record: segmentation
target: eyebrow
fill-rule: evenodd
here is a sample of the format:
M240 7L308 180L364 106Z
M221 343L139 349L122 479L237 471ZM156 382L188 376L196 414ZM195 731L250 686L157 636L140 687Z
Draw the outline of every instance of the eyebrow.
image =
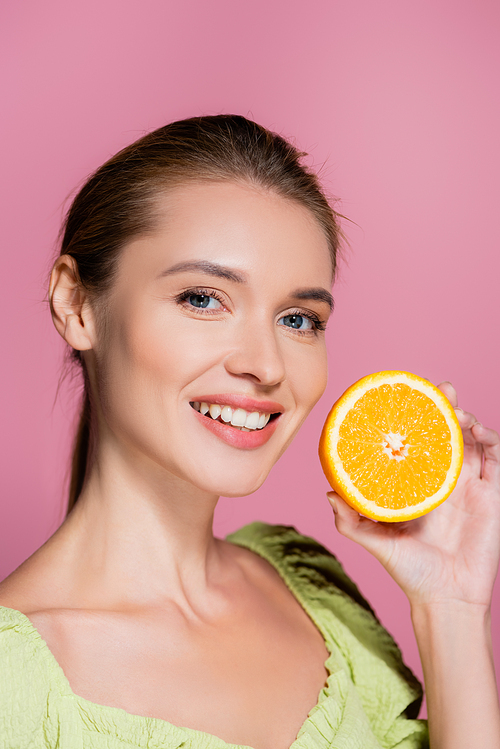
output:
M181 262L162 272L159 276L163 277L183 272L196 271L204 274L222 278L237 283L243 283L247 280L246 275L225 266L215 263L201 261L189 261Z
M320 288L315 288L299 289L292 293L291 296L299 300L311 300L323 302L327 304L331 312L334 310L334 300L332 294L323 288L319 287Z
M248 277L243 273L219 264L201 260L180 262L161 272L160 277L170 276L179 273L196 271L197 272L231 281L237 283L245 283ZM311 288L297 289L289 295L295 299L305 301L310 300L323 302L328 305L331 312L334 308L334 302L332 294L325 289L320 287Z

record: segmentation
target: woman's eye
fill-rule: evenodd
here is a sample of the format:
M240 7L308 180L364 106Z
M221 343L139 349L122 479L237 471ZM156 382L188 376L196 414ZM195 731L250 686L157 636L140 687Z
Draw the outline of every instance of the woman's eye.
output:
M197 308L219 309L222 305L215 297L204 294L192 294L187 297L188 303Z
M312 330L314 327L313 321L307 317L300 315L294 314L285 316L278 321L278 325L279 324L303 331L308 330Z

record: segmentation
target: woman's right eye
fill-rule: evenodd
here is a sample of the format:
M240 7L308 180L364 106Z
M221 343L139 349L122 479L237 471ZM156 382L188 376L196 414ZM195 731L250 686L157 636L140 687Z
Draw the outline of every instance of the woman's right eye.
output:
M187 302L194 307L201 309L218 309L222 307L221 302L214 297L207 294L190 294L186 299Z

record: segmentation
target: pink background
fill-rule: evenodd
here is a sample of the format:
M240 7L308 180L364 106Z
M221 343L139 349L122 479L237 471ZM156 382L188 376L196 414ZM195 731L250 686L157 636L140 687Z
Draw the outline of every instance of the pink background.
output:
M221 500L215 529L222 535L253 519L293 524L336 552L400 645L410 666L421 675L406 599L375 560L335 531L316 451L321 426L332 401L354 380L376 370L399 367L435 380L450 379L458 389L462 404L490 426L500 428L499 375L500 264L498 219L500 168L499 5L491 0L314 0L193 1L135 0L46 0L3 3L0 12L0 55L2 114L0 209L2 213L1 293L1 500L0 576L6 575L47 538L60 521L74 404L68 381L54 404L64 350L51 324L44 297L47 274L66 197L85 176L119 148L167 121L191 115L230 112L244 114L294 139L321 171L327 190L342 198L342 211L356 223L346 227L352 247L336 288L337 308L328 336L331 364L329 389L294 443L260 491L245 499ZM497 663L500 673L500 589L497 584L493 621Z

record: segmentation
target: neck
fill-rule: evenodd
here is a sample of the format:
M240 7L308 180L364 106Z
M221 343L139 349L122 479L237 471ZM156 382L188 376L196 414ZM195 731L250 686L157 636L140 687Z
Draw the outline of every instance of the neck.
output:
M222 544L213 537L212 524L218 497L203 491L152 463L117 451L101 449L93 462L93 467L75 507L52 540L58 544L65 560L65 576L68 581L64 594L90 607L112 606L157 605L165 598L177 600L180 605L187 604L192 597L200 598L209 586L211 575L216 575L221 562Z

